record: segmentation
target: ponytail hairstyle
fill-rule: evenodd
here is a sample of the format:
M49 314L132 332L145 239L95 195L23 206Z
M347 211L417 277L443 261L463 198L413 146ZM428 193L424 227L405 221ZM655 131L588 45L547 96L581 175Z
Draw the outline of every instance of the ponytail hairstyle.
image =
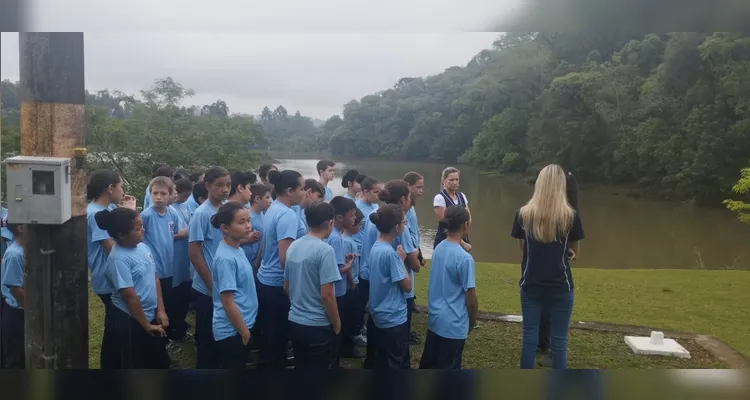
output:
M299 172L292 170L285 170L281 171L273 170L268 171L268 181L274 188L273 192L277 196L288 196L288 191L292 191L300 187L299 178L303 177Z
M464 207L459 205L452 205L447 207L445 211L444 218L439 221L439 229L448 231L449 232L456 232L461 230L469 220L470 218L468 210Z
M133 229L133 222L140 216L137 212L128 208L123 207L119 207L110 211L106 209L98 212L95 215L95 220L98 227L103 230L106 230L110 237L112 237L117 243L121 243L122 236L127 236Z
M93 172L90 176L87 185L87 201L89 202L97 199L112 186L122 182L122 181L118 173L108 169L100 169Z
M210 220L211 225L216 229L220 229L222 225L230 226L234 219L235 214L240 210L246 209L245 205L235 202L231 201L226 203L219 207L216 214L213 215Z
M578 195L579 189L577 180L571 172L567 172L566 177L566 192L567 200L569 204L574 210L578 211Z
M387 234L394 232L394 231L398 225L404 222L405 215L403 210L398 204L386 204L374 212L369 215L369 219L376 227L380 233Z
M355 226L363 222L364 216L363 212L357 207L355 207L355 213L354 226Z
M407 182L403 180L399 179L395 179L390 181L386 183L380 192L379 199L387 204L400 204L401 200L405 197L410 199L411 193Z
M321 228L325 228L334 218L335 211L332 205L323 201L316 201L305 209L305 219L310 229Z
M360 174L358 170L349 170L343 175L341 184L343 188L348 189L350 183L362 183L364 176Z

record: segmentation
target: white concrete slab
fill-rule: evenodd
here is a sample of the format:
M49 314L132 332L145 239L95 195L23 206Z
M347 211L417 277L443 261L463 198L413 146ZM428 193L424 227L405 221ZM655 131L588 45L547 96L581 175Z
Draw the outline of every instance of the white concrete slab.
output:
M681 358L691 358L690 353L682 346L673 339L664 338L663 332L655 331L651 333L651 337L625 336L625 342L635 354L670 356Z

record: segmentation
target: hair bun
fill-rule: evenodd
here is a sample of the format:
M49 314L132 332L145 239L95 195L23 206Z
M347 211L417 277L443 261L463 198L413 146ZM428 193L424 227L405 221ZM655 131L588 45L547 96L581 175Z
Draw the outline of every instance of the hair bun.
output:
M272 185L276 185L280 183L281 179L281 173L277 170L273 169L269 171L267 176L268 182L272 184Z
M372 212L369 216L370 221L375 224L376 224L380 221L380 217L377 212Z
M111 215L110 210L106 209L100 211L95 214L95 221L98 227L103 230L107 230L110 224L111 220Z

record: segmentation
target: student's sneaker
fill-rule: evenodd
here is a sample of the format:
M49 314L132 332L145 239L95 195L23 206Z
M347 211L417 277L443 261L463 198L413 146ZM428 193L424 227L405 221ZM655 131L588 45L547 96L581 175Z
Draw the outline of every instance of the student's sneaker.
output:
M547 354L549 355L544 356L544 358L538 361L537 362L538 365L544 367L548 368L552 368L552 364L551 355Z
M247 357L246 362L245 364L246 368L251 368L256 367L259 361L259 358L257 353L250 352Z
M193 334L189 332L186 332L186 333L180 341L184 342L185 343L195 343L195 338Z
M367 337L361 334L356 336L353 339L354 345L360 347L366 347L367 345Z
M415 332L411 332L410 334L409 343L411 345L416 345L421 343L421 341Z
M182 350L180 346L174 341L170 340L166 345L166 350L171 354L176 354L180 352Z

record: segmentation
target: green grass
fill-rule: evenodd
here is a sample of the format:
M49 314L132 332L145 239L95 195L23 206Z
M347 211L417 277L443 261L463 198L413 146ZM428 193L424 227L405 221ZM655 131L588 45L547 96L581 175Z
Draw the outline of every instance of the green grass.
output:
M573 273L576 286L576 298L572 320L580 320L649 326L662 329L710 334L718 337L745 354L750 354L750 311L746 306L750 301L750 271L666 270L625 270L575 269ZM723 364L713 359L703 348L688 340L679 341L691 352L693 358L689 360L663 357L647 357L633 355L623 341L622 334L586 331L573 329L570 334L569 349L569 367L574 368L721 368ZM467 342L464 354L464 365L468 368L518 368L521 340L521 325L512 323L483 323ZM478 263L476 273L477 290L481 310L513 314L520 314L518 285L519 269L518 265ZM90 366L97 369L102 333L103 311L100 300L92 292L89 300L90 342ZM195 349L186 343L175 359L180 368L191 368L194 364ZM425 305L428 269L417 275L417 302ZM425 317L419 314L415 319L415 330L425 337ZM422 347L416 346L411 348L413 361L417 366ZM358 362L349 359L345 365L356 367Z

